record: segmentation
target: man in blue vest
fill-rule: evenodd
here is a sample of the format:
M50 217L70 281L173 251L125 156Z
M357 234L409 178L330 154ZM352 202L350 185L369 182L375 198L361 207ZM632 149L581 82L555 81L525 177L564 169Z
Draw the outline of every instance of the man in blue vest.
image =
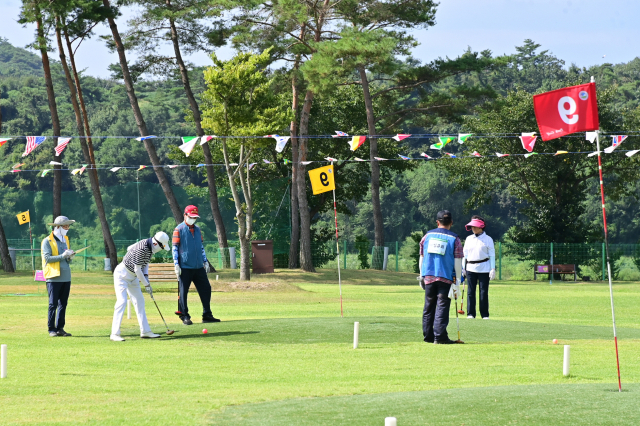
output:
M423 313L423 331L424 341L439 344L463 343L460 341L453 341L448 337L447 328L451 301L450 297L458 297L462 266L463 249L459 236L450 230L453 223L450 211L444 210L437 213L437 228L428 231L420 243L421 288L425 290L425 303Z
M210 306L211 296L211 287L206 273L215 272L207 259L203 244L203 239L200 229L195 223L199 217L197 207L191 204L185 208L184 215L184 221L175 228L172 239L173 251L174 269L178 278L179 288L179 294L178 311L175 312L186 326L192 324L187 305L187 298L190 285L193 282L199 294L203 307L202 323L220 322L218 318L213 317Z

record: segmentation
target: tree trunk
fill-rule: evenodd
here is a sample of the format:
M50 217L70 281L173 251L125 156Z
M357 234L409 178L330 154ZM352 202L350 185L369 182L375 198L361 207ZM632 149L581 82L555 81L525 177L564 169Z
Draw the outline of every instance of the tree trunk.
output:
M80 89L80 85L77 90L68 67L61 36L59 18L56 18L56 35L60 59L65 75L70 92L70 97L76 120L77 129L84 158L91 166L89 173L91 187L102 230L105 247L111 263L111 270L114 271L117 264L117 256L115 244L111 235L108 221L105 212L100 190L97 171L89 147L85 138L85 131L80 107L76 96ZM69 49L70 55L73 55L73 51Z
M300 266L304 271L311 272L315 272L312 256L310 223L311 219L309 211L306 188L306 168L301 162L306 161L307 155L308 138L300 138L298 146L298 161L297 180L298 202L300 221ZM312 91L307 91L305 97L300 120L300 136L307 136L308 130L310 111L314 95Z
M379 162L375 159L378 155L374 113L373 108L366 71L363 66L358 68L361 80L365 104L369 135L370 149L371 179L371 186L372 204L374 227L374 252L372 258L372 269L382 269L383 265L384 239L384 228L380 200L380 169Z
M60 135L61 131L54 91L51 74L49 59L44 34L41 11L36 1L34 9L36 17L38 44L41 54L46 88L53 130L55 144L57 144L57 139ZM62 214L61 205L62 179L61 165L55 165L53 173L54 174L53 195L53 220ZM61 162L61 156L54 155L54 161Z
M127 93L139 131L141 136L149 136L148 131L140 109L129 70L124 47L115 21L112 17L108 17L108 22L113 36L117 51ZM154 145L151 140L145 139L143 143L147 151L159 182L163 190L175 219L177 224L183 221L183 214L178 203L170 183L165 174ZM103 0L104 7L111 8L109 0Z
M219 206L215 176L212 157L208 142L202 145L204 157L206 165L205 167L209 192L209 201L216 229L219 246L223 253L223 267L227 269L230 265L227 257L228 251L228 244L225 227ZM197 136L204 137L204 132L201 125L201 116L199 111L199 107L191 88L187 69L182 58L179 43L178 35L174 20L170 17L171 38L172 40L177 63L179 67L182 81L189 104L193 115ZM167 6L171 7L171 0L166 0Z
M297 114L299 99L296 74L297 72L297 63L293 72L292 83L292 90L293 94L292 101L292 108L294 116L290 126L292 161L291 188L291 230L290 243L289 260L288 265L289 269L297 269L299 266L299 248L300 228L299 223L298 200L297 182L299 170L297 127Z
M9 254L8 245L4 231L1 221L0 222L0 258L3 266L4 272L11 273L15 272L11 259Z

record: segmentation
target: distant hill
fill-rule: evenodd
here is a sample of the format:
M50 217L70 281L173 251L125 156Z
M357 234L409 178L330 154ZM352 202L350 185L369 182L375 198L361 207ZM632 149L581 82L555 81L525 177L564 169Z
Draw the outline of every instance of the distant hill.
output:
M10 44L7 39L0 37L0 76L14 76L18 75L25 76L29 75L39 77L43 77L42 63L39 56L21 48L16 47Z

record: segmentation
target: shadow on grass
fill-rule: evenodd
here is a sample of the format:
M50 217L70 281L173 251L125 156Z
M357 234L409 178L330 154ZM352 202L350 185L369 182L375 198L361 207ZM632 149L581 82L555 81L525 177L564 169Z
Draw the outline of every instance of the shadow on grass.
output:
M175 335L167 336L161 340L168 340L190 338L210 338L231 336L238 335L246 335L257 334L261 331L228 331L226 332L217 332L211 333L211 332L204 334L205 333L197 334L185 334L177 336Z

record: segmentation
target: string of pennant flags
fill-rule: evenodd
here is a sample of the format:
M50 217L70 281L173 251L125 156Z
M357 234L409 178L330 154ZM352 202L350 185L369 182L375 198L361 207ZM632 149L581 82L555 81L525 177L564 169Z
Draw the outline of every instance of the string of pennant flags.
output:
M429 137L437 137L438 141L430 146L430 149L441 151L443 156L434 158L423 152L420 159L398 154L399 158L389 159L375 156L373 160L368 160L357 157L345 160L328 157L314 162L325 162L350 161L361 162L384 161L429 160L441 158L490 157L524 156L526 158L536 155L586 154L590 157L598 154L598 152L572 152L560 150L554 153L541 153L533 152L538 137L534 132L526 133L522 132L518 137L527 153L503 153L495 152L495 155L482 155L476 151L469 155L455 155L441 150L448 144L454 142L463 144L471 137L504 137L508 134L479 135L470 133L459 133L455 135L429 135ZM198 142L202 145L219 136L207 135L202 137L194 136L181 137L183 143L179 148L188 158ZM335 135L327 135L333 138L346 138L352 151L356 151L366 140L367 136L358 135L352 136L337 130ZM122 169L136 169L132 166L94 167L84 164L80 168L60 170L70 170L72 175L82 175L87 168L116 172ZM26 157L46 140L46 136L26 136L27 142L22 157ZM17 163L12 166L10 171L0 171L0 173L39 172L43 178L54 169L34 170L21 170L25 163ZM604 149L604 153L612 153L629 135L608 134L612 139L612 145ZM276 139L276 152L282 152L291 136L267 135L261 137ZM59 137L55 150L57 157L61 154L73 138L69 137ZM420 138L427 135L397 134L392 139L399 141L412 137ZM274 162L263 159L264 164L291 164L290 160L284 159L280 162ZM171 169L178 167L194 167L190 164L166 165L159 166ZM585 138L593 143L597 132L586 132ZM639 150L621 150L628 157L635 155ZM196 168L207 166L225 166L225 164L202 164L195 165ZM141 141L159 137L152 135L144 137L137 137L136 140ZM0 138L0 146L14 138ZM140 165L136 171L144 170L148 165ZM249 170L253 169L258 163L249 163ZM51 161L50 165L63 165L63 163ZM301 164L307 165L315 161L302 161ZM239 166L236 162L229 166Z

